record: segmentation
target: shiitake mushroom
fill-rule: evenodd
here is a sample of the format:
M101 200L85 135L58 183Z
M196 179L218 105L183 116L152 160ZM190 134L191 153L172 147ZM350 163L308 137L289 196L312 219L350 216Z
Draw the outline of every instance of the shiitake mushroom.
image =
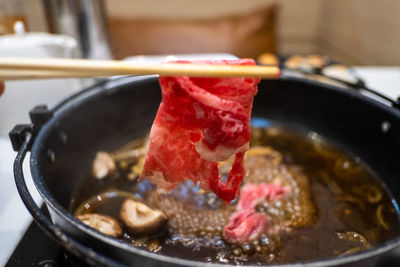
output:
M89 213L91 214L84 214L76 216L80 221L104 234L114 237L118 237L122 236L122 230L118 222L114 218L104 215L102 215L94 213Z
M109 175L116 170L116 165L112 157L106 152L97 152L96 156L93 162L92 169L92 173L94 177L100 180L103 179Z
M153 209L142 203L131 199L126 199L122 205L120 213L120 218L122 221L128 228L131 233L135 235L152 235L161 232L165 228L167 224L168 218L163 212L159 210Z

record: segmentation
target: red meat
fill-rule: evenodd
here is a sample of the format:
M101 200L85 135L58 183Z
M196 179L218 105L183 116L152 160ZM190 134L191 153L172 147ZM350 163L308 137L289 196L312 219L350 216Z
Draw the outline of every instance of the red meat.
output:
M150 144L142 175L160 188L171 189L179 182L189 179L196 183L199 182L202 188L206 190L210 189L225 201L230 201L238 196L241 182L245 173L243 162L244 153L248 148L250 136L250 118L254 95L257 93L257 85L260 79L250 78L196 78L183 76L181 77L160 77L159 81L162 89L162 101L150 133ZM236 153L234 163L226 182L222 182L218 169L218 162L227 159ZM250 59L242 59L240 60L201 61L192 62L199 64L255 65L254 61ZM176 61L183 64L190 64L190 61Z
M244 210L233 213L230 218L229 223L224 229L224 239L230 243L243 243L247 241L252 240L258 237L260 233L264 232L267 228L269 223L269 218L265 214L257 213L253 210Z
M254 208L260 200L266 200L273 201L277 199L283 195L283 194L289 190L288 188L277 184L271 184L264 183L260 184L247 184L242 188L241 192L241 196L235 209L239 211L243 210L254 209Z
M255 210L256 205L263 200L273 201L280 198L285 193L289 191L289 188L280 185L270 184L263 183L265 184L248 184L242 187L240 198L236 207L236 212L230 217L229 222L224 229L224 236L225 240L231 243L242 243L257 238L262 232L266 231L269 225L269 217L263 213L257 213Z

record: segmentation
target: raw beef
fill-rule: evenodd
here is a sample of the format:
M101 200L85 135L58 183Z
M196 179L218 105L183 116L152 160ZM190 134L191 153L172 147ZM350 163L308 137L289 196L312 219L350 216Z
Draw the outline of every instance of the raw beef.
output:
M240 185L245 174L243 163L244 152L248 149L250 136L250 118L254 95L257 93L257 85L260 79L250 78L198 78L182 76L183 77L160 77L159 81L162 89L162 101L150 133L150 145L141 177L146 177L160 188L171 190L178 183L187 179L200 183L201 187L206 190L210 189L225 201L231 201L239 195ZM203 64L250 65L256 64L250 59L243 59L239 60L201 61L176 61L186 65L192 63ZM226 160L235 153L235 160L231 170L225 182L221 180L218 169L218 162Z
M290 191L290 188L279 185L263 183L264 184L246 184L242 189L240 198L236 207L236 212L231 215L229 222L224 229L224 239L231 243L242 243L256 238L263 232L267 230L270 221L268 216L264 213L257 213L255 209L256 205L261 201L265 200L269 201L273 201L280 198L286 192Z
M252 240L258 237L260 233L264 232L267 228L269 223L269 218L265 214L257 213L253 210L245 210L243 211L239 211L234 213L230 218L229 224L224 228L224 238L227 242L232 243L243 243L247 241Z

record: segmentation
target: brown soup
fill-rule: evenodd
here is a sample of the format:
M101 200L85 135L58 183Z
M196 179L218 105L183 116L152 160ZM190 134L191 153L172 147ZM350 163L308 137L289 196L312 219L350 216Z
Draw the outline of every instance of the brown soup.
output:
M327 143L316 133L305 134L279 127L253 128L252 133L251 148L246 154L245 164L249 172L243 183L270 183L277 180L292 187L292 194L277 201L261 203L256 206L256 211L268 214L273 224L273 229L248 242L241 244L229 244L223 239L222 232L235 208L237 200L227 206L212 193L203 191L191 182L184 183L176 187L171 193L160 196L155 193L154 186L145 180L137 181L145 154L142 147L145 139L136 140L111 153L117 165L116 171L104 179L99 180L90 175L78 189L71 205L71 210L75 215L95 213L111 216L120 222L123 232L122 239L135 246L165 255L198 261L237 264L274 264L299 262L344 256L364 250L390 239L399 233L400 226L399 215L393 199L382 184L360 160ZM166 231L151 236L132 234L121 222L119 214L121 205L126 198L141 201L150 207L162 210L169 218ZM222 172L229 167L229 161L221 164L220 168Z

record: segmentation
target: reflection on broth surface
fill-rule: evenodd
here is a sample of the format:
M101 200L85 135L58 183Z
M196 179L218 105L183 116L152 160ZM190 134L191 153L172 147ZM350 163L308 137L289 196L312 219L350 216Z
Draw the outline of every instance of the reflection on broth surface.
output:
M285 263L324 259L352 254L385 241L399 233L400 226L399 219L388 194L374 176L359 160L322 141L316 133L305 135L285 129L269 127L271 128L252 128L251 148L246 154L245 163L248 173L242 186L242 197L245 189L255 185L278 185L285 188L278 197L259 199L250 207L255 213L267 217L267 226L256 235L243 242L234 242L227 235L226 227L234 215L238 213L241 200L234 200L228 207L211 192L203 191L191 182L182 183L171 192L156 192L154 186L144 179L137 183L145 156L146 138L136 140L110 154L118 168L106 178L99 180L89 175L76 192L71 209L76 216L95 213L112 217L118 221L123 230L122 239L135 246L161 254L188 259L209 262L241 264L268 263ZM126 199L131 199L145 204L146 210L160 212L168 216L168 222L165 228L151 235L134 234L121 220L120 209ZM231 161L220 163L220 173L225 173L230 169Z

